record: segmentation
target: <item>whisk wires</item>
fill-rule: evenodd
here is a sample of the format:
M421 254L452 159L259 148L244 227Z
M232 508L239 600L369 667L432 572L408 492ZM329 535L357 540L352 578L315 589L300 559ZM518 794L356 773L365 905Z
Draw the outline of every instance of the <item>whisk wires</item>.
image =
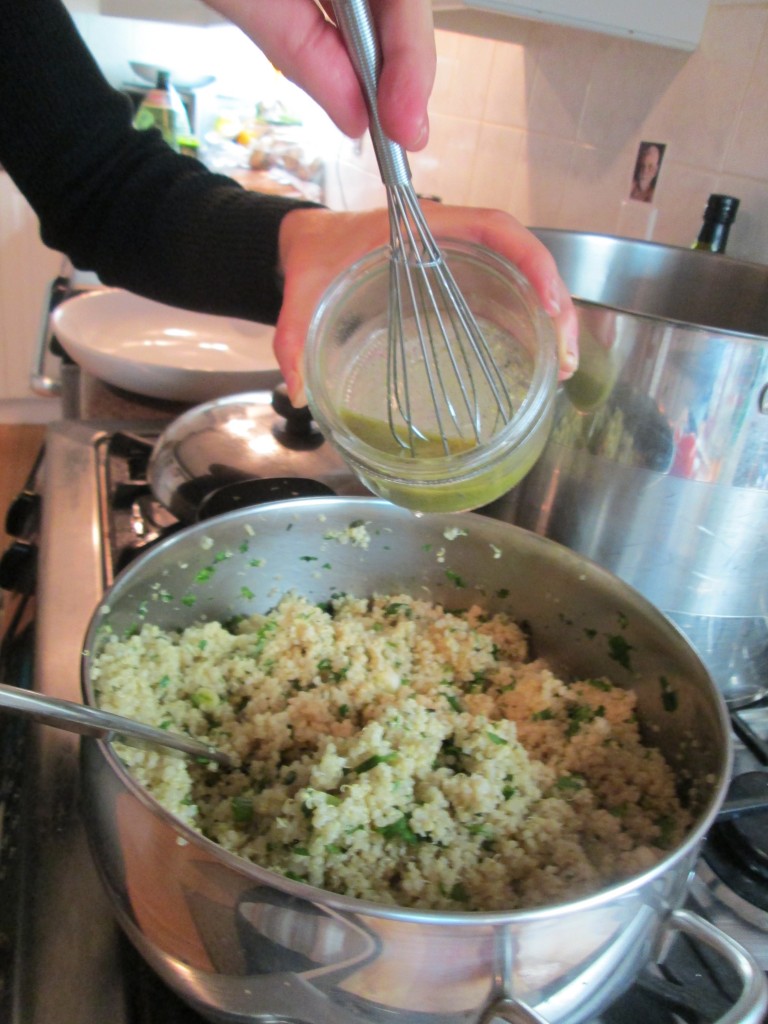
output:
M390 226L390 271L387 370L387 406L390 432L400 447L415 455L419 443L439 444L445 454L478 444L511 418L514 406L502 370L429 229L412 186L389 185L387 189Z
M387 413L390 431L398 446L413 454L435 446L447 454L456 449L476 446L512 418L513 408L506 380L492 350L455 281L426 222L413 187L406 153L384 133L377 108L377 86L381 55L368 0L333 0L334 13L362 87L370 115L370 133L388 200L391 250L388 317L387 390Z

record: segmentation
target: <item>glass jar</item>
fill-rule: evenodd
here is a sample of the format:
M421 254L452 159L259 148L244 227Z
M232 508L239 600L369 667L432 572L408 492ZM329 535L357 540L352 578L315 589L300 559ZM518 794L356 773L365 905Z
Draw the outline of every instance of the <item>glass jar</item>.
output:
M415 442L401 418L387 382L390 270L389 248L375 250L338 277L323 296L311 323L305 351L306 387L310 409L321 430L372 493L419 512L464 511L484 506L508 491L528 472L542 451L551 427L557 378L557 358L554 328L528 281L503 257L479 246L452 241L441 244L444 257L499 366L504 389L511 399L512 415L500 417L495 399L474 362L475 373L466 372L462 365L459 375L479 414L476 420L464 410L464 397L447 369L439 386L446 389L452 414L436 424L423 354L406 321L406 372L412 418L420 426Z

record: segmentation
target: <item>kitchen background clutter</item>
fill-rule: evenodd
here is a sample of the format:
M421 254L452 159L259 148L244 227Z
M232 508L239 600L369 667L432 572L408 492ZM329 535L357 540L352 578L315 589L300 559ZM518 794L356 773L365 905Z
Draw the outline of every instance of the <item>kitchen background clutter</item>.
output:
M711 0L703 20L699 4L649 5L659 26L670 9L693 16L698 41L665 46L646 43L649 25L609 26L610 33L473 10L465 4L436 3L438 53L437 80L430 107L432 128L429 146L410 160L417 189L450 202L505 208L527 225L623 234L686 247L696 239L707 195L725 192L742 200L729 242L729 255L762 263L768 250L768 138L762 129L768 96L768 1ZM193 90L196 134L210 143L207 158L219 169L226 165L246 183L281 182L278 174L262 176L276 149L290 149L291 136L300 133L305 172L315 196L335 208L364 208L384 201L369 139L355 142L341 138L318 108L278 74L241 33L190 0L144 5L118 0L68 0L79 27L111 82L121 88L149 85L131 69L131 60L169 69L177 89L212 76L214 81ZM0 177L0 400L29 398L29 378L44 289L58 270L58 257L39 243L35 219L4 173ZM638 146L646 139L665 145L663 166L651 205L629 200ZM167 17L168 21L104 15L116 11ZM274 125L264 114L278 110L293 124ZM568 4L551 0L552 16L561 18Z

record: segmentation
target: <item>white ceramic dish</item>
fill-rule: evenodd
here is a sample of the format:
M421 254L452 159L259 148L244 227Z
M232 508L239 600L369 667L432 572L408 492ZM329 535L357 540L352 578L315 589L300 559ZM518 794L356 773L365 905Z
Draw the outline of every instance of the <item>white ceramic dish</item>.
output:
M53 332L69 356L86 371L110 384L145 396L183 402L197 403L239 392L274 387L282 379L272 350L273 326L238 319L191 312L146 299L121 289L104 288L84 293L61 303L52 314Z

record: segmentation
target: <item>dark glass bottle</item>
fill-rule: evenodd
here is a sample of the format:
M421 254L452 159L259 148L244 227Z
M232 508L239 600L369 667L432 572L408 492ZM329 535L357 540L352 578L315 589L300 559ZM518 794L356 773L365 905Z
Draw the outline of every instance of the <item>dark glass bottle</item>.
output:
M725 253L730 228L736 216L740 201L737 197L720 194L711 194L709 198L704 214L703 222L697 239L692 248L706 250L715 253Z

